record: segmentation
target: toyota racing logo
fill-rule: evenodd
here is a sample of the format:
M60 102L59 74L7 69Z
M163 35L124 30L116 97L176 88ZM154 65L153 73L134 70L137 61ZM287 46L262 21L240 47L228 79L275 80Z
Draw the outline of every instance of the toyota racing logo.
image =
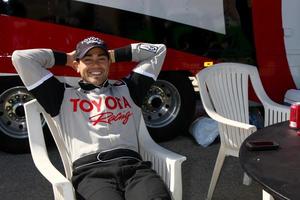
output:
M98 112L99 113L90 117L89 118L89 122L91 122L94 126L99 123L105 123L110 124L113 122L121 121L124 125L127 124L127 123L129 119L133 114L130 110L128 111L131 107L127 99L123 96L121 97L107 96L105 97L99 97L99 99L93 100L91 100L75 98L70 99L70 101L72 105L72 111L75 112L81 111L87 113L94 111ZM105 112L101 112L101 105L103 105L103 103L106 109L107 110ZM117 113L111 112L114 111L116 110L121 111ZM107 111L108 110L113 110L111 111Z

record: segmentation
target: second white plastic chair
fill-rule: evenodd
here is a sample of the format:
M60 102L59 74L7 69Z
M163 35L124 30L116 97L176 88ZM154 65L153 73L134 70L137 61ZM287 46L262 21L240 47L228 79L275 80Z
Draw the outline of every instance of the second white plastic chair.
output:
M208 192L207 199L211 199L224 161L226 156L231 156L238 157L240 146L243 141L252 133L257 130L255 126L249 124L249 113L248 84L250 80L257 96L264 107L264 126L288 120L289 116L289 108L274 102L268 97L261 82L257 68L254 66L236 63L219 63L200 71L196 76L199 86L199 90L203 106L210 117L218 122L219 131L221 143L214 169Z

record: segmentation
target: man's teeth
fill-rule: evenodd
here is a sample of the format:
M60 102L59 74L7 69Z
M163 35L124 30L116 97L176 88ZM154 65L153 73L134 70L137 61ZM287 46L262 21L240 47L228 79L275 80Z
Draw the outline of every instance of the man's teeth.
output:
M92 75L100 75L102 73L100 72L91 72Z

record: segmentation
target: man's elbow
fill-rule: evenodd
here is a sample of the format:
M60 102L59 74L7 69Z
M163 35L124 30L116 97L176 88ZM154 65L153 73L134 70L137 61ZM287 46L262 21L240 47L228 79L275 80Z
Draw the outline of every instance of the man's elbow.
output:
M12 53L12 57L11 58L14 65L21 57L21 50L16 50Z
M166 51L167 48L165 44L160 44L160 47L161 51Z
M165 44L159 44L158 53L158 54L163 55L165 55L167 51L167 48Z

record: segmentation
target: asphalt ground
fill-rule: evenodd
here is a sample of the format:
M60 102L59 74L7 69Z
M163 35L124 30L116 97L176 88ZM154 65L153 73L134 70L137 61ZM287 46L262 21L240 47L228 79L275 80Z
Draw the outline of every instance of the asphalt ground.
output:
M45 178L38 172L34 165L30 154L9 154L4 152L0 152L0 200L48 200L53 199L52 188ZM220 144L217 142L205 148L196 143L192 136L180 136L171 141L160 143L164 147L187 157L187 161L182 164L183 184L183 200L204 200L206 196L218 150ZM261 199L262 195L261 188L254 180L250 186L246 186L242 184L243 172L237 158L228 156L225 160L213 197L216 200L256 200ZM58 152L52 144L49 149L49 155L53 163L60 169L62 168Z

